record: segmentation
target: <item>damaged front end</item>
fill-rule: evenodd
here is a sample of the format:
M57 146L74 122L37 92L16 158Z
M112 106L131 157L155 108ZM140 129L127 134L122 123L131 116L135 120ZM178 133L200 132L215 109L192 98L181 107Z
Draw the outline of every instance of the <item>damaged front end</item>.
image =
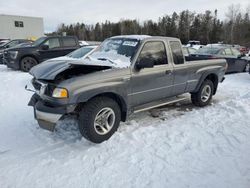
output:
M87 74L112 68L109 66L92 65L75 62L74 63L58 61L58 62L43 63L31 69L30 74L33 75L32 84L35 90L34 94L30 100L28 105L34 107L34 116L38 123L41 128L51 131L55 130L56 123L61 119L62 119L64 115L71 114L75 112L76 104L69 104L70 95L70 91L67 90L67 88L61 88L60 83L64 81L72 78L77 76L81 76Z

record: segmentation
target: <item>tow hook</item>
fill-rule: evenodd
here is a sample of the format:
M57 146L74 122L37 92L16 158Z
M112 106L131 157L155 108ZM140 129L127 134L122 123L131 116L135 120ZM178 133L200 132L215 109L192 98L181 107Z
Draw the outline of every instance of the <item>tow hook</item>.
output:
M35 94L36 91L28 88L27 84L25 87L26 92L27 91L34 92Z

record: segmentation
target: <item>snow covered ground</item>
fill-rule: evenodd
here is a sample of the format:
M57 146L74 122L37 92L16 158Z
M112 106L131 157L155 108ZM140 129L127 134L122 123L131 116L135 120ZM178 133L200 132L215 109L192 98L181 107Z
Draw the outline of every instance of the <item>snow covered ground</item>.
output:
M203 108L195 108L187 101L183 103L134 115L127 123L122 123L119 130L110 140L98 145L93 144L80 137L76 123L72 117L59 124L55 133L51 133L39 128L33 117L33 111L27 104L32 93L26 92L23 87L32 79L28 74L8 69L0 64L0 187L36 188L43 187L90 187L115 187L119 188L124 187L160 187L180 188L184 187L197 188L250 188L250 75L246 73L241 74L227 75L224 83L220 84L218 92L210 106Z

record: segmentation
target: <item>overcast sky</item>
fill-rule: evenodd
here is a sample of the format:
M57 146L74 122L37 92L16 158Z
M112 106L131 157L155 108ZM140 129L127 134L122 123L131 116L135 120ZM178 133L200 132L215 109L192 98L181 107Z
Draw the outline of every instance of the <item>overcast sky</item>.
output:
M212 10L218 9L218 15L220 18L224 18L225 13L229 5L234 3L241 4L241 8L244 9L250 4L249 0L187 0L123 0L0 0L0 14L8 14L43 17L44 21L45 31L54 31L60 23L70 23L83 22L88 24L91 23L101 22L107 20L113 21L115 22L125 18L136 19L143 21L148 19L157 20L161 16L168 14L172 14L174 11L179 12L188 9L197 12L202 12L207 9Z

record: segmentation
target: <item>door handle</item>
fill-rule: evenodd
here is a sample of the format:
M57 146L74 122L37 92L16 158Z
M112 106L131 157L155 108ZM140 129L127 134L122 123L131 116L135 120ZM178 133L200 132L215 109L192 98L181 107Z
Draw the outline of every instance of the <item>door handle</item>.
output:
M166 69L165 74L170 75L172 74L172 70L167 70Z

